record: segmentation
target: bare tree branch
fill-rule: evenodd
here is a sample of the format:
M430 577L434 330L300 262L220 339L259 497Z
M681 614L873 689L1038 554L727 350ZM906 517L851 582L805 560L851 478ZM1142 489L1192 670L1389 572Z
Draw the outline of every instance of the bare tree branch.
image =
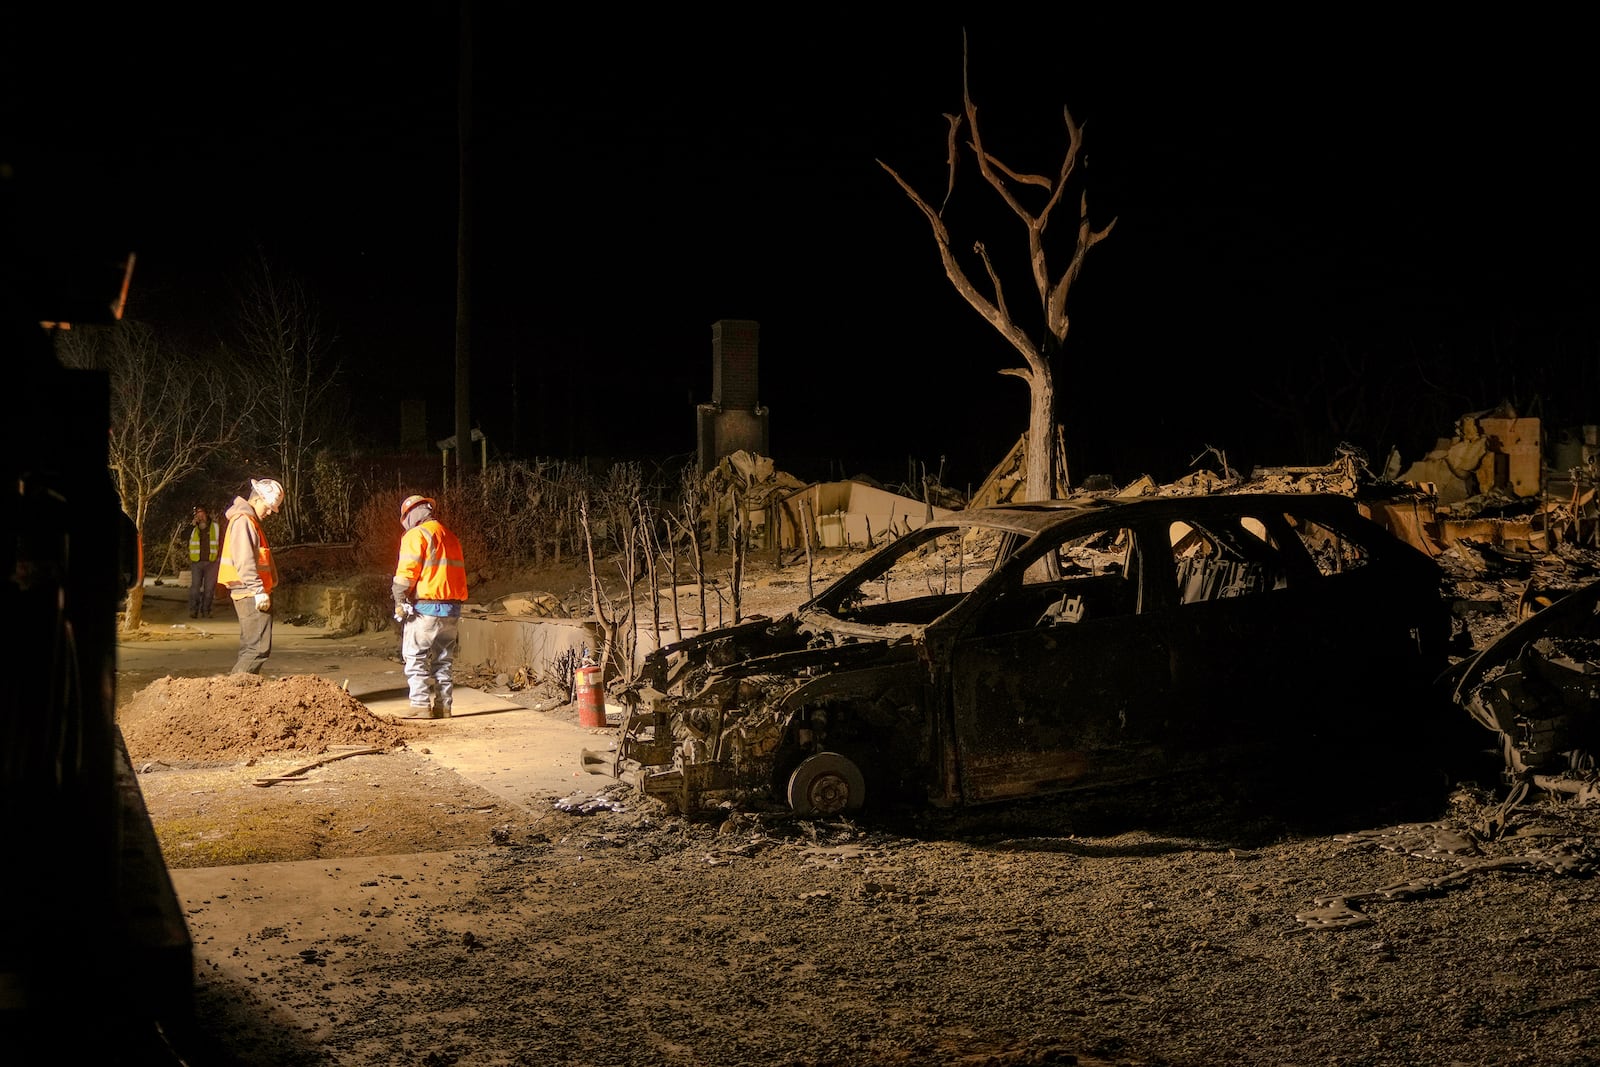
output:
M1029 360L1030 368L1038 353L1034 342L989 300L976 290L950 248L950 235L939 214L889 165L880 160L879 164L898 184L929 221L948 278L967 302ZM1012 371L1017 374L1026 375L1027 371Z
M947 155L948 175L946 195L938 211L941 216L954 191L959 162L958 133L963 118L956 114L946 113L944 116L949 125L947 133Z
M964 44L963 59L963 105L970 131L969 145L979 166L980 172L1017 216L1029 226L1030 232L1035 229L1037 221L1016 198L1009 188L996 174L991 164L992 156L984 149L978 122L978 109L971 97L968 82L967 60Z
M1099 230L1093 230L1088 215L1086 192L1080 199L1080 214L1076 247L1067 269L1050 292L1047 303L1047 316L1051 331L1058 341L1064 340L1068 329L1068 320L1065 313L1065 305L1069 290L1080 274L1088 251L1111 233L1116 223L1115 217L1104 227Z
M974 251L980 258L996 295L995 302L999 315L1007 321L1011 320L1010 312L1006 305L1003 289L1003 285L988 255L984 242L980 241L974 243Z
M996 157L985 153L984 158L991 166L1001 171L1007 176L1020 183L1037 186L1051 191L1054 187L1050 179L1040 175L1022 174L1014 171ZM970 145L975 151L979 150L977 144Z

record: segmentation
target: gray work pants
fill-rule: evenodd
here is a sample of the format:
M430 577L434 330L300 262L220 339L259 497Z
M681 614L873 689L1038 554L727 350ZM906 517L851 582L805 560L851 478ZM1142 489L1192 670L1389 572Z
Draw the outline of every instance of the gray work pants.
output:
M410 704L416 708L430 707L430 699L436 692L440 708L450 711L453 701L452 663L459 636L459 619L455 617L440 617L418 614L408 618L403 628L402 651L404 670L408 680Z
M260 674L271 650L272 616L256 609L252 594L239 598L234 598L233 602L240 624L239 656L230 673Z
M219 566L217 559L207 562L192 562L188 603L190 617L211 617L214 605L214 595Z

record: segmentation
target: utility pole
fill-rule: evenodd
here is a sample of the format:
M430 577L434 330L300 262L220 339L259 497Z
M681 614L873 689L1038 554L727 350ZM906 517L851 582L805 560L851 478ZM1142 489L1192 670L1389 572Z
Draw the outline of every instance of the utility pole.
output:
M475 0L461 0L458 83L458 229L455 346L455 431L458 484L464 485L472 464L472 432L470 410L470 295L471 224L472 46Z

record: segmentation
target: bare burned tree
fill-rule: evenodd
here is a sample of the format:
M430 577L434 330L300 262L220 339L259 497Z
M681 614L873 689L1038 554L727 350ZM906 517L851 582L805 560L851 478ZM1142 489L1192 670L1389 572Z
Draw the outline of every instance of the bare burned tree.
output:
M613 628L616 653L621 673L631 681L637 649L638 590L639 558L642 545L642 532L630 521L627 542L620 553L617 563L623 581L626 598L626 611Z
M330 357L331 340L324 333L311 298L296 278L278 275L263 256L240 297L239 326L242 350L251 362L251 377L259 403L255 422L262 445L273 453L277 477L286 490L281 512L290 541L304 537L310 516L305 481L310 465L327 429L325 400L338 372Z
M1024 379L1031 393L1028 429L1026 493L1029 500L1049 499L1068 481L1055 453L1056 393L1052 363L1065 340L1070 323L1065 309L1069 290L1080 274L1089 249L1110 234L1116 220L1097 230L1089 220L1086 192L1080 193L1076 235L1068 263L1059 276L1052 277L1046 257L1045 234L1053 215L1065 196L1083 150L1083 128L1063 106L1068 144L1056 177L1016 172L990 153L983 144L976 107L967 80L966 40L963 34L963 114L947 114L948 183L943 203L936 209L884 161L878 161L928 219L948 278L961 296L1022 355L1026 366L1000 371ZM1031 276L1043 316L1043 332L1036 337L1016 321L1007 302L1000 279L982 240L972 247L986 275L993 296L980 292L957 257L944 218L964 153L970 153L984 179L1026 227ZM1043 205L1036 212L1023 205L1018 186L1042 189Z
M675 640L683 640L683 630L677 588L679 565L677 550L680 539L689 552L689 562L696 583L701 632L708 628L706 617L706 575L699 530L704 510L705 483L691 466L680 471L679 505L677 513L668 512L664 515L669 528L669 543L673 581L672 604Z
M737 626L742 620L742 586L749 533L743 496L737 489L730 489L728 495L730 519L730 538L732 553L730 582L733 623Z
M102 328L80 328L62 334L57 355L65 365L107 371L111 389L111 422L108 461L124 512L133 520L142 543L153 500L202 468L206 461L237 440L251 398L229 389L222 356L204 357L169 346L149 327L133 320ZM130 590L123 629L134 632L141 626L143 564L141 558L137 584Z
M665 550L670 588L670 603L673 627L674 641L680 641L684 638L678 586L680 572L679 549L680 535L677 517L670 512L664 512L662 517L665 530Z
M808 599L815 596L814 582L814 566L812 546L812 535L815 525L815 518L810 500L806 499L802 504L804 516L801 525L805 542L805 554L807 569L807 595Z
M590 580L592 609L601 633L601 648L596 651L595 660L602 669L602 678L609 658L616 649L620 623L600 580L597 561L595 556L593 534L590 522L590 504L587 492L578 497L579 522L587 555L588 571Z
M658 517L654 507L641 498L637 503L639 546L649 593L652 634L649 652L661 646L661 598L659 565L662 548L658 532ZM629 680L633 681L633 671L629 670Z
M605 479L597 488L597 505L613 550L626 561L628 571L623 577L630 586L638 579L636 554L638 513L637 506L644 496L643 467L638 461L614 463L607 471Z

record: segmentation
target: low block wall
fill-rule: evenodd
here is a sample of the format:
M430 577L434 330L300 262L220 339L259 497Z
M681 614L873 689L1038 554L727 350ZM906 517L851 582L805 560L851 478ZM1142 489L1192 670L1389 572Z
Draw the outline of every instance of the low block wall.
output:
M487 614L469 611L461 616L458 662L510 673L523 666L540 676L550 676L561 657L570 651L578 656L597 653L602 639L598 623L593 619ZM329 630L353 633L374 628L369 607L364 614L353 591L345 587L287 582L274 591L275 610L281 614L302 614L326 619ZM635 659L639 661L661 641L671 642L676 636L665 629L659 636L647 620L638 624ZM608 671L608 681L624 672L614 662ZM685 636L699 631L692 625L685 628Z
M495 670L510 672L523 665L541 676L549 676L562 656L569 651L581 656L585 650L592 654L598 650L600 639L598 626L591 620L532 617L528 618L463 614L460 625L460 645L456 657L459 662L485 665Z
M329 630L354 633L365 627L370 628L371 619L361 611L354 591L346 587L301 583L284 583L273 591L274 610L280 614L300 614L326 618Z
M597 654L602 638L598 622L591 618L583 619L464 614L461 620L458 661L485 665L497 671L511 672L522 665L541 675L551 674L556 663L566 652ZM676 640L675 632L665 627L659 635L647 620L637 625L633 657L635 671L641 666L645 655L664 643ZM623 663L627 657L623 650L616 649L607 670L607 683L626 673ZM684 637L698 631L686 628Z

